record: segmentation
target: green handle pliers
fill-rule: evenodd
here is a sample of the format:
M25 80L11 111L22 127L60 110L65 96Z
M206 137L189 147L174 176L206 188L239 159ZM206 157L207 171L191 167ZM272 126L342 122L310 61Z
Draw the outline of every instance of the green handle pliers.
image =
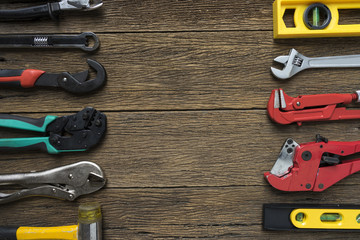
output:
M53 154L57 154L62 152L85 151L98 143L105 133L106 129L106 115L90 107L88 107L73 115L59 117L50 115L37 119L5 114L0 114L0 127L11 128L44 133L44 136L40 137L18 138L10 138L0 139L0 150L16 150L20 149L35 150L41 150Z

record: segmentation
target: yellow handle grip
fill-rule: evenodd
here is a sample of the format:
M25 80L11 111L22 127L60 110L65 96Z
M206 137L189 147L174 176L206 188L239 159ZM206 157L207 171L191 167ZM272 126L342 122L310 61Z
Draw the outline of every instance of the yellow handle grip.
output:
M73 240L77 240L78 238L78 225L72 225L72 226L50 227L20 227L17 231L17 239L20 240Z

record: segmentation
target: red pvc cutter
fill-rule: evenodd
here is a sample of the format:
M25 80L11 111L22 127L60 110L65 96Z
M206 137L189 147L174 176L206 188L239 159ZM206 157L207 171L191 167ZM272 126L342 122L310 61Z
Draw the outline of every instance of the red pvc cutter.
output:
M360 158L356 158L353 154L360 152L360 141L348 142L343 142L329 141L325 138L317 134L315 142L301 144L297 144L294 140L290 138L286 140L281 151L277 161L270 172L266 172L264 175L268 182L275 188L284 191L314 191L318 192L326 189L346 177L360 170Z
M268 103L268 114L272 120L280 124L290 124L295 122L300 126L302 122L313 121L335 120L350 119L360 119L360 110L349 110L344 107L339 107L338 104L349 104L353 102L360 102L359 97L360 91L350 94L339 94L335 93L331 94L307 95L299 96L295 98L288 96L281 88L273 90Z

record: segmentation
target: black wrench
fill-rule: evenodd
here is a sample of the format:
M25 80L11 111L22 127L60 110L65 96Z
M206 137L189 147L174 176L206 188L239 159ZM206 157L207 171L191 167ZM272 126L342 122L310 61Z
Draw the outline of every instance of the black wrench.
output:
M90 32L85 32L78 35L24 35L0 35L0 48L79 48L83 50L88 52L97 50L100 44L98 37L94 33Z
M99 63L91 59L87 59L87 63L96 71L96 78L89 80L87 80L89 74L88 70L78 73L72 74L65 72L57 74L47 73L41 70L28 69L24 70L0 70L0 86L12 86L25 88L29 88L38 86L51 87L60 87L69 92L74 93L86 93L94 90L99 88L103 85L106 80L106 72L103 66Z

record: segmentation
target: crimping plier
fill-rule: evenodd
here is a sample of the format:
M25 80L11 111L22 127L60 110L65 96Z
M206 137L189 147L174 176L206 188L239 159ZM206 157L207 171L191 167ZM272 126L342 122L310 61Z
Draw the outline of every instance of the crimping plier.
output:
M85 161L40 172L35 172L16 174L0 175L0 185L21 185L25 189L12 193L0 193L0 204L3 204L15 201L26 197L35 196L52 197L72 201L82 195L89 194L99 190L105 185L106 181L104 174L100 167L96 164L91 162Z
M3 86L17 87L28 88L39 86L40 87L56 87L61 88L69 92L74 93L86 93L97 89L103 85L106 79L106 72L103 66L99 63L91 59L87 59L87 63L96 71L96 78L87 80L89 74L88 70L78 73L72 74L65 72L57 74L47 73L45 71L32 69L20 70L0 70L0 87Z
M22 149L41 150L53 154L57 154L63 152L84 151L96 145L104 135L106 130L106 115L90 107L88 107L73 115L58 117L50 115L37 119L5 114L0 114L0 127L19 129L24 130L44 133L46 135L42 137L18 138L14 138L0 139L0 150L15 150Z
M289 96L281 89L276 89L272 91L267 108L269 117L274 121L280 124L290 124L295 122L300 126L302 122L313 121L335 120L356 119L360 119L360 110L349 110L342 106L337 105L345 105L354 102L360 102L360 91L356 91L356 93L348 94L339 94L335 93L331 94L306 95L302 95L295 98Z
M275 188L284 191L314 191L318 192L326 189L342 179L360 170L360 158L357 158L353 155L360 152L360 141L348 142L329 141L326 138L316 135L316 141L302 144L297 144L294 140L290 138L286 140L279 155L278 159L270 172L266 172L264 175L268 182Z
M103 0L60 0L58 1L54 1L41 5L25 8L10 10L6 10L0 9L0 20L6 21L11 20L15 20L32 19L44 17L49 17L53 19L57 19L61 11L76 10L83 10L87 11L92 10L99 8L103 5Z

